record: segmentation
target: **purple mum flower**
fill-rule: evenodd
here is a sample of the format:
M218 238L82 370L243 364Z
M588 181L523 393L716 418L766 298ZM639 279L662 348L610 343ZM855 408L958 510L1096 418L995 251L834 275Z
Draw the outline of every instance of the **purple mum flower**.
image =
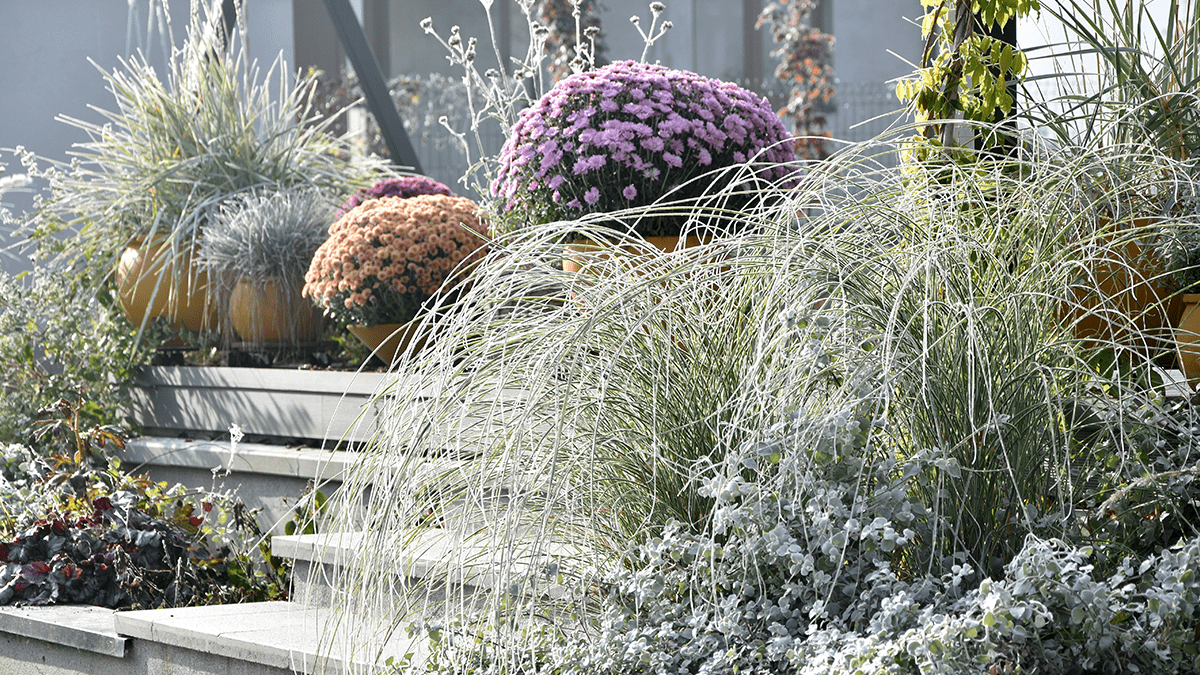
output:
M405 199L420 195L435 195L454 196L450 189L442 183L423 176L409 176L405 177L384 179L376 183L371 187L358 190L355 194L345 201L336 213L334 220L339 220L344 214L362 203L384 197L400 197Z
M522 112L500 155L501 166L491 189L498 195L513 195L514 208L528 211L536 221L556 220L607 207L602 195L619 191L634 206L653 203L670 188L681 198L695 197L707 190L726 187L710 180L691 181L704 173L754 158L750 172L764 179L792 175L784 165L794 161L788 134L765 98L731 84L656 65L624 61L563 79L544 97ZM677 190L690 182L696 186L691 193ZM620 175L623 187L611 184ZM670 181L662 180L669 171Z

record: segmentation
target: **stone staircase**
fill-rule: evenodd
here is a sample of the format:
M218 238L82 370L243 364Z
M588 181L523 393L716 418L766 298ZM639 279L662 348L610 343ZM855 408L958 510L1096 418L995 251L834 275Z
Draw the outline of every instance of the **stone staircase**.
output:
M353 558L362 534L279 536L273 538L273 553L294 560L294 601L252 603L120 612L89 606L0 607L0 675L11 673L171 675L248 675L377 672L373 662L347 656L345 649L328 646L330 623L340 618L328 605L330 590L320 582L339 561ZM419 546L405 563L413 582L419 583L444 565L447 557L463 553L447 532L430 529L418 535ZM422 644L399 630L379 653L379 661L421 651ZM478 583L487 580L482 571L462 579Z
M283 536L276 526L272 553L293 561L292 601L118 612L91 606L0 607L0 675L34 673L53 675L247 675L379 672L385 658L419 655L424 643L396 630L378 653L364 655L330 642L331 629L346 617L330 607L333 592L327 581L340 565L351 564L368 538L364 533ZM143 425L165 434L131 441L122 459L128 466L150 471L152 478L201 487L211 485L217 467L230 476L249 505L263 509L265 530L283 523L292 505L283 495L295 495L310 481L323 490L336 491L352 460L346 451L242 442L234 453L228 442L166 435L191 429L218 430L233 420L266 437L305 437L340 429L349 440L372 431L375 412L370 395L386 383L384 377L358 377L355 391L348 382L328 382L328 374L158 369L144 386ZM447 579L456 594L469 595L496 582L496 555L485 546L461 540L445 529L429 528L409 533L404 560L396 561L407 577L399 582L406 587L436 587L434 593L445 593ZM443 469L458 461L444 458L430 461Z

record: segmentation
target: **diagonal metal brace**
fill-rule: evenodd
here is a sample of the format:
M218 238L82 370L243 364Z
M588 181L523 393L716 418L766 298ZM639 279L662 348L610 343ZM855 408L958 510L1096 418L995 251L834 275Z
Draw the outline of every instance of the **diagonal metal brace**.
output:
M323 0L343 46L356 72L369 109L375 118L391 155L392 162L397 165L411 167L417 173L423 173L419 161L391 97L377 61L368 43L364 30L348 0Z

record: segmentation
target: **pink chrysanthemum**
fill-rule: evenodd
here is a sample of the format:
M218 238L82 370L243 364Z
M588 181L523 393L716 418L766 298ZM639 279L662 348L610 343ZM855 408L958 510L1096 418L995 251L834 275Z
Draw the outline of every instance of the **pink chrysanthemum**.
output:
M521 210L541 222L575 218L583 214L650 205L670 192L670 199L691 199L728 186L729 177L692 181L711 172L750 161L755 178L784 183L794 171L794 155L788 133L765 99L735 85L660 66L624 61L562 80L536 104L523 111L501 153L501 166L492 188L494 194L506 197L506 210ZM644 235L677 234L678 223L652 218L639 223L638 231Z
M411 198L383 197L367 201L353 208L331 226L329 239L317 249L307 274L303 294L324 308L331 317L344 324L404 323L414 318L423 303L439 292L462 290L464 281L450 276L465 261L477 260L483 257L486 227L479 215L477 206L470 199L440 195L419 195Z

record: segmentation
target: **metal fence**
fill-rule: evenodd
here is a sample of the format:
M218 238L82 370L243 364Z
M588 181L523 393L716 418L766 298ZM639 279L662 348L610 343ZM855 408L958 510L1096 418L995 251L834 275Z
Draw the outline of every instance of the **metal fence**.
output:
M890 126L902 118L901 105L895 94L895 85L884 82L849 82L837 81L834 86L835 92L831 100L819 108L827 119L827 127L833 138L843 141L858 142L871 139L886 131ZM780 110L785 106L790 95L790 88L784 83L775 78L737 80L736 84L766 97L775 110Z
M894 85L882 82L841 82L836 85L832 108L828 114L830 134L836 139L858 142L871 139L885 132L904 118L901 101L896 97Z

